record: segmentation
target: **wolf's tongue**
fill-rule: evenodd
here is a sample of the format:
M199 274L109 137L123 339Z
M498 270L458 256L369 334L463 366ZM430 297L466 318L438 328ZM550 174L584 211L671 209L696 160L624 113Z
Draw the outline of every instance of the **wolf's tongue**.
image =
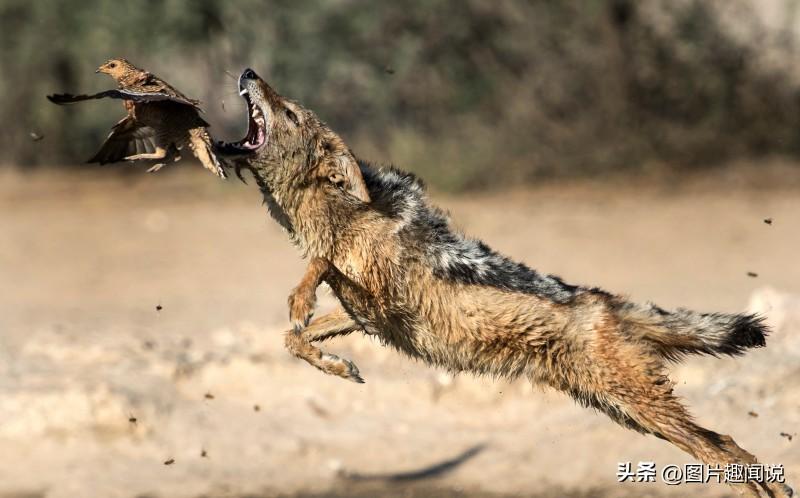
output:
M265 138L265 133L263 128L259 126L256 129L256 133L255 133L248 137L246 141L242 144L245 148L254 149L259 147L264 144Z
M256 134L253 138L251 143L255 147L257 147L263 144L264 138L264 131L262 127L259 127Z

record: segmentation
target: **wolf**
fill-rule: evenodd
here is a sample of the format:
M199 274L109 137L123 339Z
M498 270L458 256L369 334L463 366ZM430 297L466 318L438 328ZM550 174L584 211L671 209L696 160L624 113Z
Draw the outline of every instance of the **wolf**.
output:
M668 441L707 464L755 464L757 458L736 444L732 438L699 426L675 394L665 366L690 354L738 356L751 348L764 346L768 330L761 317L747 314L701 313L684 309L669 311L651 304L640 305L600 289L572 285L503 256L479 240L471 239L453 229L446 213L428 203L423 183L416 176L391 167L376 167L357 159L341 138L309 110L279 94L250 68L241 74L237 85L248 107L248 132L239 142L217 144L217 155L241 177L242 170L250 170L271 214L308 261L306 272L287 300L292 329L285 334L287 351L326 373L357 382L364 382L354 362L320 350L315 343L354 332L366 333L409 356L455 372L469 372L513 379L519 377L565 392L582 405L599 410L624 427ZM736 484L748 496L792 496L789 486L761 480ZM335 310L311 321L316 301L316 289L323 281L329 285L341 305Z

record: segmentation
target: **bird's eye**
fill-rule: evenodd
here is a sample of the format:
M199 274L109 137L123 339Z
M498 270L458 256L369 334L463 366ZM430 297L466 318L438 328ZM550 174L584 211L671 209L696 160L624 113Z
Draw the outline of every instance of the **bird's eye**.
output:
M286 116L296 125L294 126L299 126L299 120L295 113L290 110L291 109L286 109Z
M109 66L109 68L115 68L117 64L115 63L110 63Z

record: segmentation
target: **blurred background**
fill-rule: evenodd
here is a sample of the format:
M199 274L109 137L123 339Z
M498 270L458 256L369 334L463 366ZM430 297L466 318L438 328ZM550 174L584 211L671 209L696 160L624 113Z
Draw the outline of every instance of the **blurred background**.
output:
M330 341L323 349L354 360L368 383L357 385L324 375L285 353L281 333L288 328L286 297L303 273L305 263L267 213L255 186L217 179L187 159L150 175L143 164L85 165L123 112L120 102L97 101L61 108L44 97L55 92L87 93L113 87L112 79L93 70L111 57L125 57L202 101L215 138L233 141L245 133L245 110L234 81L243 68L252 67L280 92L314 110L366 160L416 171L430 186L432 201L451 212L456 227L540 271L670 308L763 313L773 329L767 346L737 359L690 358L672 369L678 395L685 397L700 424L729 435L766 464L784 464L788 482L800 483L800 263L800 68L800 0L372 1L0 0L0 145L4 153L0 162L0 498L401 497L596 497L733 496L725 486L617 484L618 463L690 464L691 457L657 439L635 434L555 393L518 382L455 375L422 365L359 335ZM320 288L320 314L336 302Z
M54 92L86 92L110 88L113 81L93 70L110 57L123 56L168 80L189 95L202 100L216 136L235 137L245 125L232 77L251 65L284 94L308 105L347 138L360 155L424 172L430 183L452 191L556 178L718 167L737 159L779 155L795 160L800 153L798 72L798 3L794 0L644 0L592 0L576 2L423 0L406 2L181 0L133 2L90 0L81 2L4 0L0 4L0 88L4 97L0 118L16 125L0 134L5 164L28 168L34 165L80 164L90 157L118 115L109 102L95 102L67 109L50 105L42 96ZM47 137L41 143L30 140L30 132Z

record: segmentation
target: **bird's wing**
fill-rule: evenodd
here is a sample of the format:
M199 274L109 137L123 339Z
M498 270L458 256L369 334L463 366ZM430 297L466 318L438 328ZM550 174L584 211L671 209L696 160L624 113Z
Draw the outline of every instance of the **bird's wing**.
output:
M126 87L129 90L140 92L151 92L162 93L170 96L177 101L184 101L191 104L199 109L200 101L193 99L187 97L182 93L162 79L146 71L139 83L140 84Z
M128 100L136 102L147 102L170 101L191 106L197 108L197 102L169 92L161 91L154 91L122 89L113 89L104 91L89 95L55 94L47 96L48 100L56 104L63 105L94 99L110 98Z
M151 127L143 126L130 116L126 116L113 127L111 132L98 151L88 162L93 163L106 164L120 161L129 156L144 153L152 153L156 151L156 145L155 141L156 131Z

